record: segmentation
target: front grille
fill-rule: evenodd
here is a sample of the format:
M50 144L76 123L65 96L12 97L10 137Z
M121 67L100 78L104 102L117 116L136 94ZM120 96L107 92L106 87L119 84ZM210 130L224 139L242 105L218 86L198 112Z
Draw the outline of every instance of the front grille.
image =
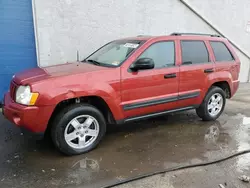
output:
M11 81L10 88L10 95L13 100L15 100L15 94L17 86L17 84L13 81Z

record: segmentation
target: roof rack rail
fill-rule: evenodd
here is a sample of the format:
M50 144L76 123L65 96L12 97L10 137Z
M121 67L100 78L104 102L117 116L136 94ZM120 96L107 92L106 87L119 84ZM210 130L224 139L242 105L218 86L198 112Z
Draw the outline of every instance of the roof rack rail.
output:
M189 35L194 35L205 36L218 37L222 37L220 35L212 34L197 33L181 33L175 32L169 35L174 36Z

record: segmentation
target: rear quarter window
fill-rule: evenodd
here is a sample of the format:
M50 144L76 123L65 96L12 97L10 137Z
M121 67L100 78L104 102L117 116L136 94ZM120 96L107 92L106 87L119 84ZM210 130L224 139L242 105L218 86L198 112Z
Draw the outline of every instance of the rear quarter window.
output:
M210 41L210 43L212 47L215 57L215 60L218 61L233 61L235 60L232 54L227 47L223 42L214 41Z

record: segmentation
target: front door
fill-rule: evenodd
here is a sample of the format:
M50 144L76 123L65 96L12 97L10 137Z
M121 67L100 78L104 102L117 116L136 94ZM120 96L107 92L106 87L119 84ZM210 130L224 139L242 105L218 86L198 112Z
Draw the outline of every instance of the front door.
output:
M154 69L146 70L141 70L134 72L129 69L121 69L122 107L126 118L130 117L137 116L159 112L175 108L177 103L178 91L179 68L175 62L175 41L162 41L160 42L156 42L152 44L143 52L136 59L148 57L154 60L155 65Z
M209 52L206 43L208 43L207 41L193 40L192 41L188 40L177 41L181 51L181 55L180 76L179 95L178 106L181 107L199 105L202 101L206 93L209 82L209 77L214 71L214 62L210 61Z

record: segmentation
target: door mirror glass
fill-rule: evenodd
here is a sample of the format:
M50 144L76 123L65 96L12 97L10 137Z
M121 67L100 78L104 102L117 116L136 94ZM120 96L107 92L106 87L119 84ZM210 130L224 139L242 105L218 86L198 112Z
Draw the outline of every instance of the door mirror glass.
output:
M154 63L153 59L149 58L141 58L137 60L130 66L130 69L133 71L144 70L149 69L153 69L154 67Z

